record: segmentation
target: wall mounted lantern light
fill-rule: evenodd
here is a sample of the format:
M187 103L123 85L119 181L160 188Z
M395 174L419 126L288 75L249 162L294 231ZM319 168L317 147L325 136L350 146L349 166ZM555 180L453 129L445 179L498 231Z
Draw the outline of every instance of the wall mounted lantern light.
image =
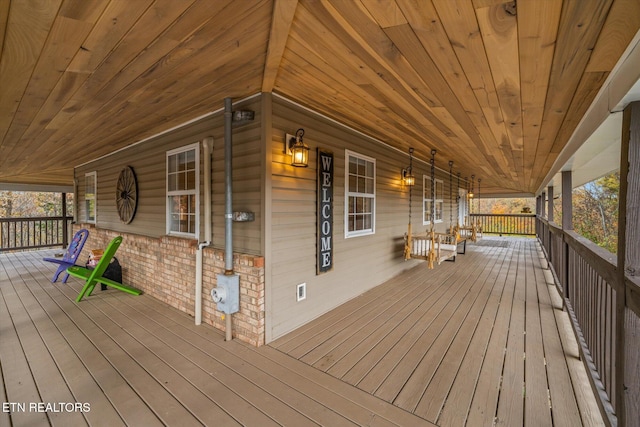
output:
M413 186L415 183L415 178L412 172L412 154L414 150L415 149L411 148L409 149L410 159L409 165L407 168L403 168L402 171L402 181L404 185L409 186Z
M304 129L300 128L296 132L295 136L288 135L285 139L285 153L291 154L291 165L298 167L308 167L309 148L303 141Z

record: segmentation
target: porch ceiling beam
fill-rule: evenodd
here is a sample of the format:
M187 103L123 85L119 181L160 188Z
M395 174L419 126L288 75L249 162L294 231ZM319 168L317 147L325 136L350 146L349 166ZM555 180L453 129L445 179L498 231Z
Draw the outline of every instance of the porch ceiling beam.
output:
M0 182L0 191L13 191L36 192L44 192L67 193L74 193L74 189L73 185L58 185L36 184L8 183L4 183Z
M271 92L273 90L286 45L298 2L297 0L275 0L274 5L266 60L263 75L262 92Z

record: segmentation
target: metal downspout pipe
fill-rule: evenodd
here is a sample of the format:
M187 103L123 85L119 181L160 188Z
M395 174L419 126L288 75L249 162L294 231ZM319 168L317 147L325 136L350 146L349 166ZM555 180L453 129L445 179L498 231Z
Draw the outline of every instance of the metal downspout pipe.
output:
M232 200L232 99L228 97L224 99L224 135L225 157L225 271L225 275L230 276L234 275L233 266L233 250L232 219L233 215ZM225 315L225 341L232 341L232 323L231 314Z
M232 102L231 98L224 98L224 135L225 157L225 275L233 274L233 262L232 229L232 174Z
M195 325L200 325L202 321L202 295L203 273L203 251L204 247L209 246L212 240L211 223L212 218L211 205L211 155L213 144L213 137L208 137L203 140L204 166L204 235L205 237L204 242L199 242L196 254L196 272L195 295L195 305L194 309Z

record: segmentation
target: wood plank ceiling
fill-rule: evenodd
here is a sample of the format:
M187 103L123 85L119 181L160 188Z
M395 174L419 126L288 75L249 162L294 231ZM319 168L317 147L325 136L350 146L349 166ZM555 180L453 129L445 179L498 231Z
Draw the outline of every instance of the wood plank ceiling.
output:
M135 0L1 0L0 9L0 182L71 184L72 167L135 142L221 107L225 97L242 98L262 91L278 93L403 150L415 147L417 157L427 160L433 147L438 150L436 165L445 168L451 159L457 172L482 178L483 192L530 193L538 187L604 81L640 27L640 2L636 0L378 0Z

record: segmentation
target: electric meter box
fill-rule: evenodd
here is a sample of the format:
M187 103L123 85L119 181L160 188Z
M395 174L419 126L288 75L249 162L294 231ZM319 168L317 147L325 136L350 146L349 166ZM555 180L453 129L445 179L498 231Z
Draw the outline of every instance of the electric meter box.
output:
M221 274L217 276L217 287L212 289L211 294L213 300L217 305L218 310L226 314L232 314L239 311L239 275L227 275Z

